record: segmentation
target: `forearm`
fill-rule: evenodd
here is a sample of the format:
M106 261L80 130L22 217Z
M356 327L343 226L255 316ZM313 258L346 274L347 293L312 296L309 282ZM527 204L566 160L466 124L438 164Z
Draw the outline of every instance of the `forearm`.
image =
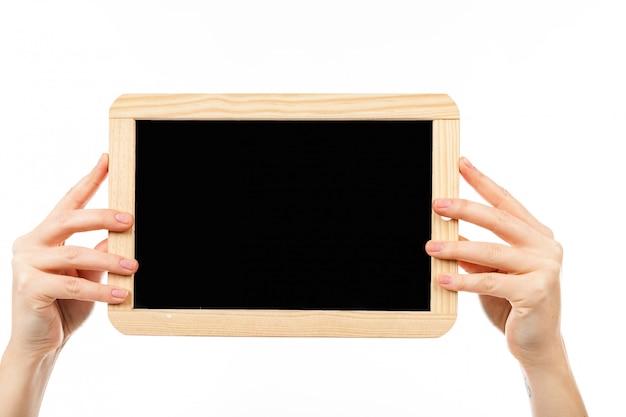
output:
M44 356L28 355L18 351L9 344L0 363L0 417L34 417L38 415L47 383L53 369L56 358L56 351Z
M533 417L551 417L555 416L570 417L584 417L588 416L583 400L578 388L568 360L564 345L562 345L547 363L522 365Z

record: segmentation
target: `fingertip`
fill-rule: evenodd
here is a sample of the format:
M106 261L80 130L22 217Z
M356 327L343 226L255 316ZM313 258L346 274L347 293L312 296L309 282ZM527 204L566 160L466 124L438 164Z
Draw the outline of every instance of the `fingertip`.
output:
M128 290L120 288L113 288L111 291L111 295L112 299L111 303L120 303L127 299L128 294Z
M447 274L439 274L436 279L438 284L444 287L449 287L453 282L453 278L451 275Z
M460 158L460 166L469 169L475 168L474 167L467 157L464 157L464 156Z
M89 199L108 175L108 154L103 153L99 158L96 164L93 168L90 173L83 177L83 181L87 181L86 188L89 194Z
M133 223L134 219L131 213L120 212L115 215L116 222L117 221L126 225L130 225Z
M135 272L138 266L138 262L134 259L130 259L122 258L119 263L121 267L129 271L130 272Z
M434 241L431 240L426 243L425 248L428 253L434 253L442 251L444 247L444 242Z
M444 209L449 207L453 204L452 199L446 198L438 198L433 201L433 207L437 209Z
M461 174L465 178L467 179L469 175L473 172L478 170L474 167L474 166L469 160L469 159L465 157L461 157L459 163L459 170Z
M96 250L102 252L107 252L108 250L108 238L105 238L105 239L99 242L94 248Z
M99 158L95 166L94 167L93 171L97 171L102 170L106 172L108 171L108 154L106 153L102 153Z

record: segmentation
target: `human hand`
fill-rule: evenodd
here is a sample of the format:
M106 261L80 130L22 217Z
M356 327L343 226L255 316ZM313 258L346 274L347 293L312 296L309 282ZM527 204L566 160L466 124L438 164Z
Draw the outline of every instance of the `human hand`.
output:
M11 345L20 351L42 356L60 349L91 313L95 302L120 303L127 297L127 290L99 283L104 271L128 276L137 270L138 264L135 259L125 259L117 255L107 253L107 240L100 242L94 249L65 245L65 241L76 233L95 230L124 231L131 228L134 220L131 215L110 209L84 209L108 174L108 155L104 154L90 173L79 181L60 201L46 218L32 231L18 238L13 244L13 299Z
M441 242L429 241L426 246L427 253L436 258L457 260L467 274L442 274L437 277L438 284L449 290L477 293L487 315L494 325L504 332L511 353L523 365L536 365L562 354L562 343L560 327L560 275L563 251L561 245L554 239L552 231L541 223L519 202L505 190L470 164L466 158L460 158L460 174L490 205L459 199L438 199L433 202L433 210L440 215L472 223L491 231L508 244L480 242L473 242L461 237L459 241Z

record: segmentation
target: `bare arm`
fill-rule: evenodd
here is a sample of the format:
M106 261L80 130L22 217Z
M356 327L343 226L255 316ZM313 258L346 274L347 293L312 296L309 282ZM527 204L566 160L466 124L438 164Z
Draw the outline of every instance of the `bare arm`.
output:
M41 356L24 354L9 344L0 363L0 402L2 406L0 410L0 417L26 417L37 416L40 408L46 386L52 371L56 357L56 352Z
M108 170L108 155L103 155L94 169L71 189L44 220L32 231L16 240L13 246L13 280L12 327L11 336L0 363L0 417L33 417L38 415L46 386L59 353L70 337L87 318L91 312L95 302L120 303L126 298L128 291L99 283L104 271L109 271L124 275L131 275L138 267L136 260L107 253L107 241L103 241L93 249L65 245L65 240L75 233L92 230L124 231L132 227L133 218L128 214L106 209L83 209L106 177Z
M552 231L537 220L509 193L471 165L467 159L461 158L460 169L463 178L487 201L487 205L460 199L433 201L433 209L440 215L469 222L489 230L508 244L470 241L462 237L458 242L428 242L425 250L432 256L444 259L456 259L467 274L445 274L437 277L439 285L452 291L465 291L479 294L484 309L492 323L504 333L510 351L519 362L524 373L529 394L532 413L534 417L555 416L588 416L570 367L560 328L560 277L563 251L561 246L554 238Z

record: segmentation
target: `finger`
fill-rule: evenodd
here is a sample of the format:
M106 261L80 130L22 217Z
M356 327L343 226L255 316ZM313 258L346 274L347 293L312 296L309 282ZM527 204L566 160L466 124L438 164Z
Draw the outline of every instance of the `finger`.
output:
M24 262L31 265L35 268L44 271L82 270L99 271L106 271L122 275L130 275L137 270L138 264L136 260L122 257L118 255L78 246L65 245L53 247L46 250L29 253L24 255Z
M458 262L458 266L462 268L465 272L469 273L492 272L494 271L494 268L488 266L476 264L469 262L456 259ZM469 241L465 237L460 235L458 238L459 241Z
M484 273L470 274L465 275L461 274L445 273L437 276L437 283L442 287L451 291L460 291L473 293L506 299L510 301L522 298L527 291L528 284L522 276L503 273L489 272Z
M459 165L461 174L469 185L476 190L478 194L490 204L495 207L509 213L543 234L549 237L553 237L552 231L540 222L516 199L506 190L473 166L467 158L461 157Z
M97 302L116 303L120 303L125 300L128 295L128 291L126 289L93 282L79 277L67 276L62 276L51 274L47 274L38 281L38 293L43 294L42 298L47 298L50 303L56 300L75 300Z
M490 272L494 272L494 269L492 267L488 267L483 265L479 265L468 262L462 261L458 261L458 263L459 267L463 269L466 273L473 273Z
M75 233L96 230L106 230L119 232L127 230L132 226L134 219L131 214L125 213L110 209L86 209L82 210L54 211L39 225L32 231L31 238L35 239L35 244L42 244L48 246L52 246L57 245L63 242Z
M108 238L107 238L98 243L94 248L94 250L100 251L103 252L107 252L108 250Z
M494 268L488 266L476 264L470 262L459 260L457 260L459 265L465 272L469 273L492 272L494 271ZM459 241L468 241L468 239L461 235L458 238Z
M485 272L494 270L519 274L529 272L536 269L540 265L536 265L534 258L529 256L521 250L503 244L487 242L453 241L429 241L426 245L426 250L429 255L441 259L450 259L468 262L474 265L481 265L473 272Z
M106 177L108 172L108 154L103 154L98 161L96 165L89 174L84 177L68 191L66 195L59 201L52 211L72 210L84 208L96 192Z
M545 236L521 220L513 216L507 211L471 201L462 199L436 199L433 203L433 209L437 214L451 218L466 221L491 231L499 237L512 245L521 246L535 246L541 243L545 240Z
M100 271L88 269L77 270L77 275L81 277L89 280L93 282L101 282L103 275L103 271ZM102 252L107 252L108 246L108 239L104 239L104 240L98 243L94 248L95 251ZM123 273L119 275L124 275Z

